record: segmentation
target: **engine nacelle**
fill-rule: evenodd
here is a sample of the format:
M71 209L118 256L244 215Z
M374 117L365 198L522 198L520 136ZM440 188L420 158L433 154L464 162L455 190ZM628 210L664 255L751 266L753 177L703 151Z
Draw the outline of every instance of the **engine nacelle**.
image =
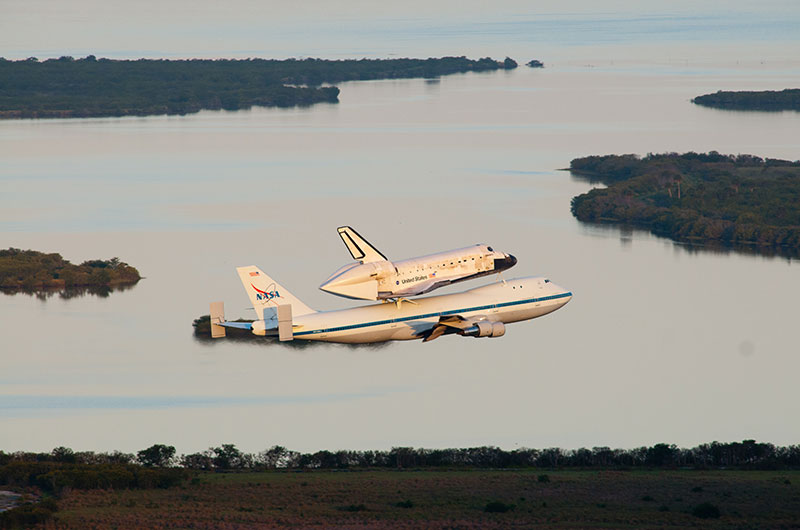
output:
M477 332L472 336L478 337L482 337L491 336L492 332L492 323L487 321L481 321L476 324Z
M492 332L490 337L494 338L503 336L506 331L505 326L503 322L493 322L492 325Z
M505 325L501 322L479 321L474 325L464 330L461 334L472 336L477 338L482 337L489 337L494 338L503 336L505 333Z

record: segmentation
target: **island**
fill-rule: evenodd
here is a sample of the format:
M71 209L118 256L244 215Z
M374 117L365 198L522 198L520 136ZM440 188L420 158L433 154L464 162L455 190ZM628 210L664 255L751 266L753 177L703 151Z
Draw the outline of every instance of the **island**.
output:
M15 248L0 250L0 289L6 293L21 291L29 292L89 288L98 289L106 292L111 288L135 285L141 278L138 270L115 257L108 260L89 260L77 265L72 264L57 253L45 253L32 250L22 250Z
M789 110L800 111L800 89L786 89L779 91L719 91L715 93L703 95L693 98L692 102L699 105L720 109L735 110L770 111L780 111Z
M539 60L534 59L525 64L532 68L541 68L545 67L543 62Z
M799 257L800 248L800 162L761 158L750 155L724 155L713 151L707 154L687 153L650 154L642 158L633 154L623 155L591 156L572 160L569 168L574 176L607 185L573 198L571 205L573 215L582 222L617 223L650 230L654 234L671 238L676 241L720 245L766 254Z
M72 118L164 115L183 115L204 110L231 110L248 109L254 106L273 107L309 106L318 103L338 103L339 89L331 84L346 81L409 78L433 78L451 74L517 68L517 63L509 58L499 61L488 58L474 60L462 56L424 59L324 60L320 59L172 60L112 60L89 55L81 60L66 56L40 62L36 57L15 61L0 58L0 119L37 118Z

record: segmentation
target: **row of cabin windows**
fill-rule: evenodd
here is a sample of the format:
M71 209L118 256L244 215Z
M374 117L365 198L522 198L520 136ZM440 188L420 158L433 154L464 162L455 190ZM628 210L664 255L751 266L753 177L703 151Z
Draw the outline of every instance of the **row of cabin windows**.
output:
M458 260L459 265L460 264L463 262L463 263L467 263L468 260L464 259L465 260ZM447 265L448 264L444 263L440 266L442 267L446 267ZM454 262L450 262L450 265L454 265L456 263ZM430 269L434 267L433 266L429 266L426 268ZM475 257L471 258L472 261L475 261ZM417 268L416 270L418 271L421 269ZM437 265L436 265L437 267L439 266ZM424 266L423 269L424 271Z

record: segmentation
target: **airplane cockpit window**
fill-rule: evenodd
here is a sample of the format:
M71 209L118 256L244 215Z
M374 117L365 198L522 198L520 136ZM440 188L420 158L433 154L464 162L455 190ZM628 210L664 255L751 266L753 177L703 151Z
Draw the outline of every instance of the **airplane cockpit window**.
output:
M493 252L493 251L492 247L488 246L490 247L487 247L488 251Z
M549 279L545 279L544 282L546 283L550 283L550 280Z

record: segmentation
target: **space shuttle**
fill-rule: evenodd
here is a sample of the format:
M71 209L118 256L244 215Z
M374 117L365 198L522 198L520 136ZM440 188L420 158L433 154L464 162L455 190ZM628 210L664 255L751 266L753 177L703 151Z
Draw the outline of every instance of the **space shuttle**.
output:
M515 265L518 261L513 255L496 251L490 246L482 244L399 261L390 261L351 227L345 226L336 229L355 262L341 268L331 275L319 288L326 292L347 298L365 300L395 300L424 294L450 284L501 272Z

